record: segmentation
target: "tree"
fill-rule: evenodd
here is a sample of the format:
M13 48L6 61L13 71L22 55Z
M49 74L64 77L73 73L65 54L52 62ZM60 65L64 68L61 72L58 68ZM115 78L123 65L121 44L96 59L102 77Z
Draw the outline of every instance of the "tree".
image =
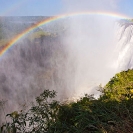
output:
M118 101L127 99L125 100L127 100L131 98L133 98L133 70L126 70L128 71L123 71L117 74L112 78L111 79L105 86L103 90L103 95L100 97L103 99L117 100Z
M12 132L13 133L17 133L18 131L22 133L39 133L43 132L44 133L48 132L51 125L54 124L54 123L56 119L56 115L58 111L58 102L52 99L56 96L56 91L44 90L45 91L36 98L36 103L27 111L25 111L21 110L20 112L16 111L15 111L10 114L5 115L10 118L10 122L8 122L1 127L1 129L0 133L3 132L1 133L5 132L8 133Z

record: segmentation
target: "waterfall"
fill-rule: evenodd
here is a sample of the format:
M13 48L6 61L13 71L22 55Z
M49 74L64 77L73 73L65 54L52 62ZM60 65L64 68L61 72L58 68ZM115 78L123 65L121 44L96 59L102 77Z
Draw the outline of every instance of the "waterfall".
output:
M108 18L91 16L91 17L86 18L81 17L72 21L67 19L63 22L64 26L61 25L60 22L56 22L60 27L56 27L56 32L58 28L59 33L55 36L52 35L36 37L31 39L29 35L22 39L18 41L1 57L0 62L0 100L2 99L6 101L5 107L6 113L16 110L21 110L25 103L28 107L32 101L45 89L55 90L57 93L57 99L60 100L78 98L86 93L91 94L99 95L96 89L100 83L104 84L108 82L111 77L116 73L116 68L118 72L119 71L131 68L133 67L133 56L132 58L133 50L133 24L128 22L120 23L117 26L118 30L117 35L117 42L114 43L114 20ZM49 30L50 27L46 27L38 28L35 32L39 30ZM12 27L5 26L6 33ZM115 62L116 67L112 67L113 62ZM116 56L112 62L112 55ZM63 27L65 31L59 29ZM3 111L0 110L0 113L3 114ZM51 28L50 31L53 32ZM115 50L115 55L114 52L114 48ZM29 26L29 22L27 26Z
M118 41L116 46L117 62L117 67L118 71L126 70L128 69L132 69L133 67L133 22L129 21L120 21L118 24L118 31L116 37L117 35L117 41Z

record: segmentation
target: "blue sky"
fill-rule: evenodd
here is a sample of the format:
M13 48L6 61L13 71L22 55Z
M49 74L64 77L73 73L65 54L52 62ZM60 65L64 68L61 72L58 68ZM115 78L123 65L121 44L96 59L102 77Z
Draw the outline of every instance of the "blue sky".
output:
M87 11L98 10L110 11L122 14L124 14L133 18L133 0L0 0L0 16L41 16L46 16L63 14L67 12Z

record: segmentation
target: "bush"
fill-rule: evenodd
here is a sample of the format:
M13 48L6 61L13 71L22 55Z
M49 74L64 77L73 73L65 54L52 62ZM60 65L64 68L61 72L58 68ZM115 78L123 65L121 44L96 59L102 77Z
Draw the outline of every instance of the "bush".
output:
M15 111L10 114L7 114L7 117L10 118L10 122L6 123L1 128L1 133L18 133L16 132L25 133L117 133L133 133L133 100L132 96L133 70L127 70L129 71L124 71L115 75L107 84L102 90L102 94L99 99L95 99L92 95L86 95L75 102L66 103L62 103L54 100L56 93L55 91L44 90L44 91L40 96L36 98L36 102L29 110L25 112L23 110L19 112Z
M52 123L53 124L55 122L56 118L56 114L58 110L58 102L53 100L51 100L55 97L56 93L55 91L44 90L44 91L40 96L36 98L36 104L31 107L27 112L22 111L24 110L19 111L21 112L15 111L10 114L5 115L10 118L11 121L5 124L1 127L1 132L5 132L10 133L10 132L15 133L17 132L28 133L26 132L31 133L36 132L34 133L39 133L43 132L44 133L48 131Z
M119 101L123 100L127 100L133 97L133 70L126 70L128 71L124 71L117 74L112 78L111 79L106 85L103 90L103 94L102 98L104 99L115 100Z

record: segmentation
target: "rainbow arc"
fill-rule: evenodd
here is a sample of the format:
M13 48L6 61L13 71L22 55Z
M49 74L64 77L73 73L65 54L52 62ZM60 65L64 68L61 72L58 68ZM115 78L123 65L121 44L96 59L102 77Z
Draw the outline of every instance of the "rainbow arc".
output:
M119 19L125 19L130 20L131 18L125 15L120 14L116 13L108 12L79 12L77 13L65 14L57 16L51 17L47 19L41 21L37 23L26 29L20 33L10 40L11 41L7 43L0 51L0 56L4 55L4 53L18 41L26 35L38 27L43 26L41 25L45 25L52 22L62 19L69 17L72 17L82 15L95 15L108 16Z

